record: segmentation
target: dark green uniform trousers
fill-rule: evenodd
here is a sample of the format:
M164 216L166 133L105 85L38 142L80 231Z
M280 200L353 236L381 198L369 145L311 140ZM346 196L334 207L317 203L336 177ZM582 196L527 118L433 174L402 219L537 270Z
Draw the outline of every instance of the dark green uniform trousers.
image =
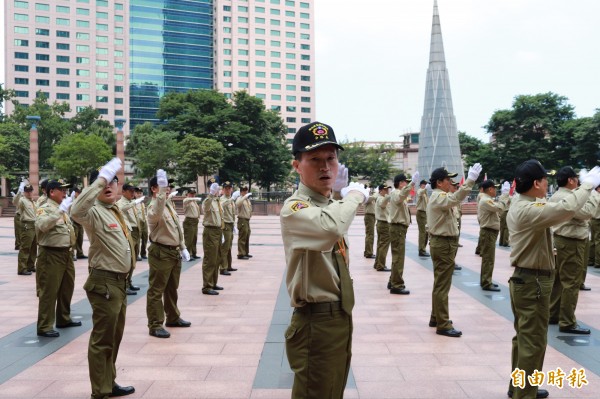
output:
M196 248L197 244L198 232L199 218L194 218L187 217L184 219L183 226L184 238L186 247L192 257L197 256L197 250Z
M547 334L549 318L549 306L554 276L552 271L537 271L529 269L516 269L509 281L512 311L514 316L514 327L516 334L512 340L512 351L511 358L512 362L511 373L516 369L524 370L526 374L526 383L525 388L514 387L509 382L509 390L513 391L513 399L532 399L536 398L538 387L529 385L527 377L533 374L534 370L542 371L547 344Z
M559 327L574 327L577 323L575 312L578 300L580 286L583 281L582 269L587 268L584 262L585 256L586 240L582 240L564 237L565 236L554 235L554 242L557 253L556 258L556 268L554 282L550 302L550 318L559 321Z
M445 330L453 328L453 324L449 320L449 310L448 297L452 281L452 274L454 270L455 258L458 247L458 237L435 236L431 234L430 239L430 244L431 258L433 263L434 279L432 294L432 311L430 321L437 323L437 330Z
M145 221L141 221L140 219L140 228L139 226L140 232L139 249L139 253L138 255L144 258L147 256L148 229L147 222Z
M427 218L426 211L418 210L416 216L418 227L419 234L418 237L418 249L419 253L426 252L426 248L428 240L428 235L426 226L427 224Z
M600 268L600 219L591 219L590 222L591 235L590 248L590 253L589 257L590 261L590 264L593 263L595 268Z
M392 223L390 226L390 243L392 255L392 263L390 279L391 287L402 289L406 288L403 276L405 256L405 245L408 226L397 223Z
M348 376L351 359L352 331L352 317L340 309L314 312L307 306L294 310L290 324L285 333L286 345L286 352L290 367L295 374L291 399L342 399Z
M496 241L500 231L489 228L480 228L480 246L481 262L480 285L483 288L488 288L492 286L492 278L495 261L495 257Z
M505 247L509 246L509 231L507 226L506 219L508 212L508 210L504 210L500 216L500 232L499 245Z
M83 287L92 308L92 316L93 326L90 336L88 348L88 363L93 399L103 399L108 398L116 381L116 361L125 326L125 322L127 302L125 290L126 286L126 274L121 274L93 269Z
M22 222L21 227L21 232L20 247L18 257L18 274L27 271L36 271L35 262L37 255L37 242L34 222Z
M14 222L15 245L15 250L19 250L20 246L21 234L21 223L20 219L21 215L19 213L15 213L13 220Z
M83 248L84 230L83 226L79 224L74 221L72 221L73 226L76 237L76 241L75 246L73 249L77 257L83 256L84 255Z
M39 304L38 311L37 332L42 333L53 329L56 320L56 325L65 325L71 322L70 313L70 305L74 290L75 271L70 248L53 249L48 247L40 246L37 261L37 275Z
M377 220L377 249L375 262L374 267L377 271L385 268L385 264L390 244L390 234L389 223L385 221Z
M147 293L147 313L149 330L161 329L165 320L165 313L167 322L176 322L180 316L180 312L177 305L178 297L178 289L181 271L181 259L180 250L176 248L163 246L153 242L148 249L149 259L149 287Z
M220 270L225 271L228 269L232 268L232 258L231 253L233 238L233 231L234 223L224 223L224 227L222 231L223 237L222 241L220 245L220 254L219 258L220 262Z
M251 232L250 223L250 219L240 218L238 216L238 221L237 225L238 231L238 256L242 256L249 255L249 239Z
M134 249L136 256L134 256L134 258L132 266L129 274L127 278L127 281L128 287L132 285L132 276L136 266L137 256L138 251L139 251L140 233L138 228L137 227L133 227L131 231L131 239L132 241L135 245Z
M221 243L222 231L220 227L205 226L203 230L203 246L204 256L202 260L203 282L203 286L202 291L205 292L212 289L217 285L219 273L220 245Z
M364 256L369 257L373 256L373 250L375 231L375 224L376 220L374 214L364 214L365 234L365 243Z

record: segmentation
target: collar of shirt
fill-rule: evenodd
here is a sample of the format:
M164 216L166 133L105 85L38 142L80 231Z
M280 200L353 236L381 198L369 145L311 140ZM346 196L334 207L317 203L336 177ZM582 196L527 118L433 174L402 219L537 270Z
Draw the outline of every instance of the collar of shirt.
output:
M327 206L330 202L332 198L324 196L323 195L314 191L302 183L300 183L298 189L298 193L302 195L310 198L312 202L314 202L317 206L322 207Z

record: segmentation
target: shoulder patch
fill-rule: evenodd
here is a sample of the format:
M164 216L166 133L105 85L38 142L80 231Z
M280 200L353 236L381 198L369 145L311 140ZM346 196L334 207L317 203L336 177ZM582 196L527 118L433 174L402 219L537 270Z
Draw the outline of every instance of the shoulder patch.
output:
M41 208L37 210L36 215L39 216L45 213L44 209L42 208Z
M439 193L439 196L447 196L447 193L446 192L443 192Z
M534 206L538 207L546 205L546 203L544 202L534 202L533 205Z
M307 202L303 201L295 201L290 204L290 210L291 208L292 212L296 212L302 209L310 207L310 206Z
M493 206L495 206L495 202L492 200L489 200L487 201L488 203L489 204Z

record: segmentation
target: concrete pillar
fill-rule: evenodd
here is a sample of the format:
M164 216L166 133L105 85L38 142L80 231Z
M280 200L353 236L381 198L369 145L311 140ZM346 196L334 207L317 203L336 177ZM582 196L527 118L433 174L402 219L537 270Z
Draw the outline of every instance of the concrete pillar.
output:
M29 162L29 181L31 185L36 189L39 185L39 153L38 132L37 128L36 123L41 119L40 116L27 116L26 119L31 122L30 135ZM33 199L36 200L39 196L39 191L34 189L33 194Z

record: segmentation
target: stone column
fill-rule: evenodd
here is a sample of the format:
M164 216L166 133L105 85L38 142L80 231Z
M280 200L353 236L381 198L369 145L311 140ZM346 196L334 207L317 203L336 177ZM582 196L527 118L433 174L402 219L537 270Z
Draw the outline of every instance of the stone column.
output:
M30 135L29 164L29 181L31 185L35 188L33 192L33 199L36 200L39 196L39 192L37 188L39 187L39 155L38 132L37 128L36 123L41 119L40 116L27 116L26 119L31 122Z
M123 164L123 168L119 171L117 175L119 182L118 184L119 188L119 195L121 192L121 188L124 183L125 178L124 171L125 160L124 159L124 133L122 128L126 121L127 120L118 117L115 121L115 125L117 129L116 136L116 157L120 159Z

